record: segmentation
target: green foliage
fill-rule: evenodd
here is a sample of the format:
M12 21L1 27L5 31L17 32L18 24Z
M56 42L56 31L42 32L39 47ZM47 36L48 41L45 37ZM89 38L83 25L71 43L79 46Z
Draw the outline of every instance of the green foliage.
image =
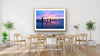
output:
M6 33L5 31L1 34L6 37L7 35L8 37L7 31Z
M94 27L95 22L89 21L86 23L87 29L88 30L95 30L95 25Z
M2 42L5 42L5 40L2 40Z
M7 30L14 30L14 24L12 22L8 21L8 22L3 24Z
M48 37L53 37L49 35Z
M4 31L2 34L3 36L2 42L6 42L4 41L7 40L7 36L8 36L7 32Z

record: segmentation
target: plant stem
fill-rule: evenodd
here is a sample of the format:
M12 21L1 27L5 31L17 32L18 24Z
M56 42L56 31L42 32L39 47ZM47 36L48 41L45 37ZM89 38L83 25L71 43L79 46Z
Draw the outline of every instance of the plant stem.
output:
M90 31L90 41L91 39L91 29Z
M9 32L9 39L8 39L10 42L10 29Z

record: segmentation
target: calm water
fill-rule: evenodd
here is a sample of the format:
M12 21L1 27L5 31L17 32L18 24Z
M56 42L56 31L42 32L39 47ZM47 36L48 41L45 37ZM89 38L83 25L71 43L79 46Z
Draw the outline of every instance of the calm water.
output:
M51 21L46 19L43 19L43 23L42 20L38 19L36 21L36 28L39 29L64 29L64 19L52 19Z

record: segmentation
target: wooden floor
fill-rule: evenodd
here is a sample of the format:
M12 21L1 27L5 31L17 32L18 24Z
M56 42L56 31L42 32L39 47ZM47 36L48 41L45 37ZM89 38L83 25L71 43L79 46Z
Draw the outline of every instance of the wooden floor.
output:
M28 49L20 48L18 51L16 47L12 48L14 47L0 48L0 56L64 56L63 53L62 54L62 49L63 48L59 49L57 47L53 45L49 45L45 47L45 49L42 48L42 46L40 52L34 51L39 49L34 49L34 47L32 48L30 52L29 51ZM75 55L72 51L66 51L66 55L65 56L100 56L100 45L96 45L96 47L92 47L94 46L90 47L89 45L88 49L84 46L83 48L81 45L80 49L78 46L75 46ZM67 50L67 48L65 49Z

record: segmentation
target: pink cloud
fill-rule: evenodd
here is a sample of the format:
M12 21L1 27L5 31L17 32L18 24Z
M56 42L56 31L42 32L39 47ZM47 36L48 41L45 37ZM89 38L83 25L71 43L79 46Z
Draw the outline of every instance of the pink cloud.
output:
M41 15L36 18L41 19L43 17L45 18L43 19L52 18L52 19L59 18L63 18L65 17L61 17L59 16L58 18L58 15L62 15L64 14L60 14L56 12L55 14L51 14L51 11L46 11L48 12L41 14L43 15Z

